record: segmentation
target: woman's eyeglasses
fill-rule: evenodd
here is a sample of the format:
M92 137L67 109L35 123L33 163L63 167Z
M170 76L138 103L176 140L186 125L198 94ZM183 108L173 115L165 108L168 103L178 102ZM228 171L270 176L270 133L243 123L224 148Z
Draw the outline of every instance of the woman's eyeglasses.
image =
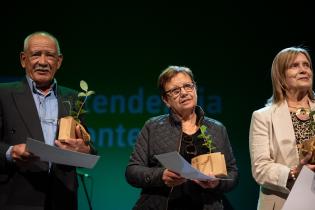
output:
M171 89L167 91L165 91L165 95L166 94L175 98L176 97L180 95L182 88L187 92L192 92L195 88L195 83L188 83L184 84L184 85L180 87L176 87Z

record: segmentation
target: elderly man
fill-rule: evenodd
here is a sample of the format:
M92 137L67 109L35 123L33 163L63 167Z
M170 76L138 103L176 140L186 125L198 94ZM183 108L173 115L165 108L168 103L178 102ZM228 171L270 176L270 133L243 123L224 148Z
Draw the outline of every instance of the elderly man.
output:
M76 91L58 85L54 75L60 67L63 59L57 39L47 32L35 32L26 37L24 41L24 48L20 55L21 66L25 69L26 77L20 82L9 83L0 85L0 209L17 210L27 210L66 209L68 210L77 209L77 191L78 185L75 167L44 162L41 161L27 150L25 142L28 137L45 142L46 144L58 146L63 149L73 150L85 153L94 153L96 152L92 145L85 142L82 138L79 128L76 129L77 138L69 139L62 141L55 140L57 131L57 123L59 118L70 114L68 108L64 102L69 101L73 103L77 96Z

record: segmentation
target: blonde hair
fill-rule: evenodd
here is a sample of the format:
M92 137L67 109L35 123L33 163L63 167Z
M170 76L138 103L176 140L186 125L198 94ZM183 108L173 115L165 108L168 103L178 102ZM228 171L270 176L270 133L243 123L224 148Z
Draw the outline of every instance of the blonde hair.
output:
M271 98L267 100L267 105L274 104L279 104L283 102L285 100L286 96L286 92L287 86L285 78L285 73L286 71L294 61L296 57L300 54L304 54L310 64L310 67L313 72L311 58L307 50L303 48L299 47L289 47L291 48L286 48L280 51L275 57L272 64L271 71L271 77L273 90L273 94ZM311 100L314 100L314 94L311 86L308 91L308 95Z

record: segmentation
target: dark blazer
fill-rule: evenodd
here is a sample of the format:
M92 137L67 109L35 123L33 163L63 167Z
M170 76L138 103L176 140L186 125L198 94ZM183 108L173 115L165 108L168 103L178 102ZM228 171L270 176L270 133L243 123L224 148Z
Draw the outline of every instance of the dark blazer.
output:
M75 167L56 164L52 164L50 171L47 163L38 161L26 167L21 167L11 161L6 160L5 154L10 146L27 142L25 138L30 137L40 141L44 141L44 137L36 107L31 91L26 79L19 82L0 84L0 210L33 210L48 209L55 210L66 209L68 210L77 209L77 192L78 184ZM74 101L77 95L76 91L64 87L58 86L57 92L59 113L59 118L70 114L65 102L64 101Z

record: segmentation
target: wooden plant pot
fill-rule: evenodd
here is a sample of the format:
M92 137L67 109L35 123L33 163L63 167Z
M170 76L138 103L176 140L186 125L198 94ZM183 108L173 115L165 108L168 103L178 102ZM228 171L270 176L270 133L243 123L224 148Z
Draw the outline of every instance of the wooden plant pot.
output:
M90 141L90 136L84 127L71 116L67 116L59 119L59 127L58 140L63 140L71 138L75 139L78 138L76 135L75 129L78 124L84 141L86 142Z
M310 139L305 141L299 145L299 155L300 159L303 159L310 151L312 154L312 156L309 162L309 163L314 164L315 164L315 137L314 137Z
M206 154L205 154L194 157L191 161L192 166L206 175L208 175L211 173L216 176L227 176L227 172L225 160L224 155L219 152L214 153Z

